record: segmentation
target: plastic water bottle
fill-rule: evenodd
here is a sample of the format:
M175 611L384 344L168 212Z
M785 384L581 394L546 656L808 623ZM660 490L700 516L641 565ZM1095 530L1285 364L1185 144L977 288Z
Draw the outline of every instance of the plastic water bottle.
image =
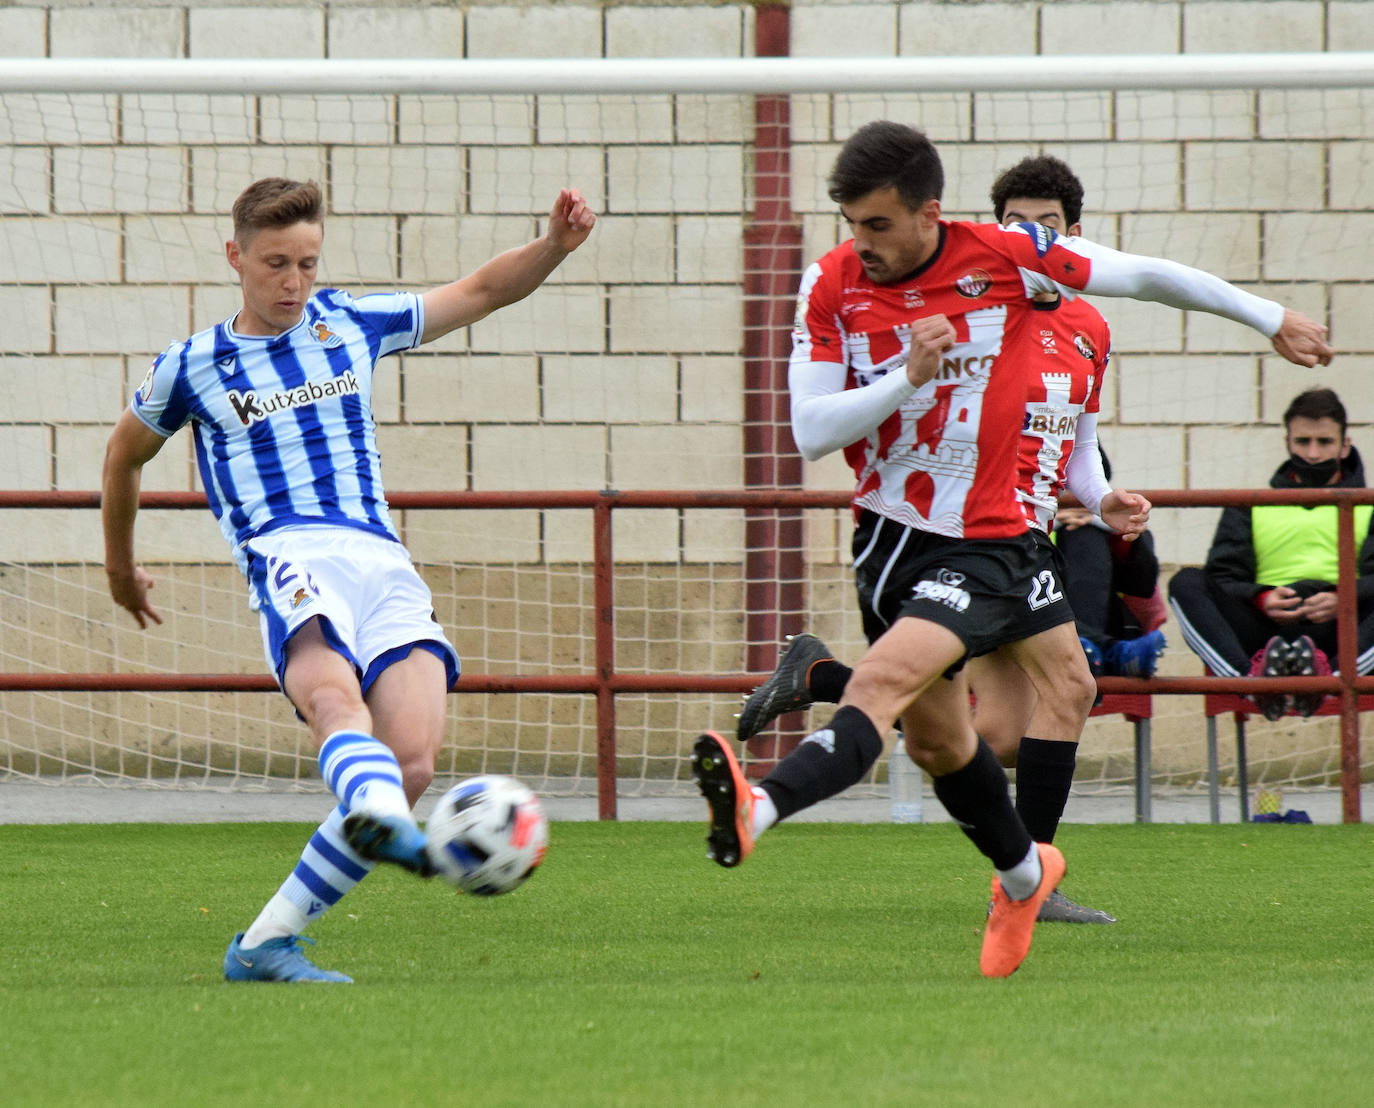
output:
M897 735L889 757L889 788L891 807L891 818L894 823L920 823L922 819L922 803L923 773L907 754L904 737Z

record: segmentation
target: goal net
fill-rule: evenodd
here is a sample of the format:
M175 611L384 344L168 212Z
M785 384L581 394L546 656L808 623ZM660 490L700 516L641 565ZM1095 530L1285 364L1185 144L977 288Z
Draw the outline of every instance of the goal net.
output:
M231 202L250 180L275 174L320 181L328 204L319 288L426 290L537 234L559 187L577 186L600 215L593 237L526 301L379 367L374 408L390 492L558 494L608 489L698 492L699 500L610 512L611 654L597 658L598 515L586 506L407 507L394 513L469 676L544 678L579 686L456 694L439 773L514 772L551 794L590 792L609 755L606 708L585 680L598 674L718 678L771 670L780 636L808 627L849 660L863 651L850 580L846 508L712 506L715 490L846 491L852 481L839 457L802 465L787 430L785 356L799 268L846 236L823 182L839 143L862 122L888 116L923 126L945 158L947 215L987 219L994 175L1030 152L1061 155L1086 183L1085 236L1198 266L1329 322L1342 360L1323 378L1294 372L1243 326L1133 302L1103 302L1117 354L1104 392L1102 434L1119 485L1150 489L1262 487L1283 453L1278 419L1291 394L1319 379L1344 394L1360 442L1374 396L1357 371L1374 338L1368 308L1374 70L1365 56L1269 57L1111 59L888 59L857 69L842 61L337 64L0 62L0 364L11 387L0 420L0 490L71 495L98 488L104 440L158 351L236 311L238 291L223 255ZM52 675L258 675L265 672L255 620L213 520L204 509L144 508L137 544L165 622L144 632L112 604L105 586L98 512L89 500L50 508L24 498L0 518L0 778L262 788L319 788L308 737L280 693L256 691L41 687ZM684 755L702 728L732 730L739 692L706 686L616 691L610 733L620 796L690 791ZM1250 719L1251 784L1331 786L1340 776L1336 722ZM1206 775L1201 697L1153 698L1155 786L1201 789ZM1130 792L1135 760L1131 724L1111 716L1091 721L1080 752L1078 790ZM1164 573L1204 558L1216 510L1159 509L1153 524ZM199 488L188 435L177 435L144 472L145 493L187 493ZM1202 673L1171 623L1161 674ZM1235 782L1235 755L1222 743L1222 779Z

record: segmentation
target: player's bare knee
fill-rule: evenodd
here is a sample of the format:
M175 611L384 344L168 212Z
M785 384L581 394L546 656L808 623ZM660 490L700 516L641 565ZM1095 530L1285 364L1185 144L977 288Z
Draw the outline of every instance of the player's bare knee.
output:
M978 734L993 752L1003 766L1009 768L1014 767L1017 753L1022 736L1019 732L1025 728L1016 729L1016 733L1001 727L985 728L981 724L978 728Z
M334 684L326 683L314 686L296 700L297 707L311 730L322 739L329 734L342 729L356 729L371 732L371 716L358 691Z
M1072 669L1066 676L1063 689L1062 698L1065 710L1080 726L1087 720L1097 696L1097 684L1088 667L1084 665Z
M433 758L416 756L407 759L401 763L403 789L412 808L432 783L434 778L434 765Z

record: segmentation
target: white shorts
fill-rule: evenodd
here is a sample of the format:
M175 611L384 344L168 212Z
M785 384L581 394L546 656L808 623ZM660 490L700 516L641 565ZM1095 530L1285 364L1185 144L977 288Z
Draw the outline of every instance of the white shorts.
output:
M318 616L327 641L354 666L365 694L380 673L416 648L426 649L445 662L449 689L457 679L461 662L434 615L432 595L400 543L362 530L335 526L306 526L283 529L250 539L244 546L252 607L259 615L266 659L280 685L283 680L286 644L294 633L310 619Z

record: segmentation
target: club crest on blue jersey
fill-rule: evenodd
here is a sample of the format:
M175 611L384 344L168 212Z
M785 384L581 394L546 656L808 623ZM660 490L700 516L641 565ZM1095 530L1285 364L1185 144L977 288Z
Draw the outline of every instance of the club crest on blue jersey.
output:
M326 349L338 348L344 341L340 335L331 331L323 321L317 321L310 328L313 335Z
M145 377L135 392L135 396L139 403L146 403L150 394L153 385L154 373L156 366L156 361L149 369Z

